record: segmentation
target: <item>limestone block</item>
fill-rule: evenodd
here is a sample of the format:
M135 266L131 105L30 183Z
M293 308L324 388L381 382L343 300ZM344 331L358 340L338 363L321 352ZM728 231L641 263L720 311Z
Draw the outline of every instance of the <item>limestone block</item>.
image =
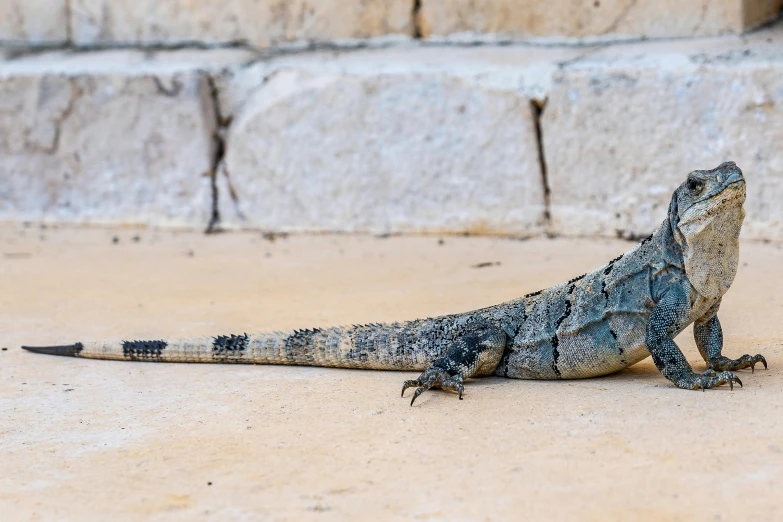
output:
M61 73L13 74L0 70L0 113L0 220L38 220L83 223L118 223L202 227L206 225L211 205L210 174L214 155L213 140L215 117L208 82L203 74L192 71L188 73L123 75L119 73L66 75Z
M349 40L399 34L412 35L411 2L407 0L251 0L137 0L130 2L123 0L71 0L71 17L73 38L76 43L88 45L97 43L148 44L178 44L188 42L216 43L227 42L245 42L260 48L287 42Z
M422 0L419 21L424 35L437 38L455 36L464 39L481 39L481 34L491 34L502 39L546 38L555 39L597 39L681 37L738 33L774 18L781 8L783 0L613 0L553 0L544 2L537 0Z
M0 42L9 42L29 44L47 44L64 43L67 39L68 33L67 0L0 0Z
M596 48L586 47L510 46L394 46L396 47L355 50L344 52L324 51L286 54L270 60L259 61L240 68L229 68L218 72L214 77L217 85L223 119L230 119L239 112L252 93L265 84L266 79L282 69L293 69L316 74L346 74L352 76L383 76L387 75L446 76L460 79L478 89L505 90L512 91L526 97L542 101L548 95L553 75L560 65L594 52Z
M671 193L691 170L713 168L724 161L733 160L742 168L747 180L746 221L742 237L783 240L783 136L783 32L778 30L749 41L733 39L731 44L721 43L721 49L700 48L690 41L663 46L637 45L613 49L563 69L554 82L542 123L554 231L561 234L580 235L638 236L648 234L664 219Z
M531 100L514 92L479 87L443 74L421 75L400 74L378 75L322 74L286 69L275 72L262 87L254 91L235 118L228 135L225 167L247 227L291 231L447 231L498 232L526 235L542 231L544 201Z

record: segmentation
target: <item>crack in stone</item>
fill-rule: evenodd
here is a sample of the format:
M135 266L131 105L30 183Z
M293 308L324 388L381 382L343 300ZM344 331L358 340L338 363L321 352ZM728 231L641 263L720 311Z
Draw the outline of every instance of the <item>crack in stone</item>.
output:
M612 22L608 27L601 32L603 35L610 34L617 30L620 24L625 21L628 17L630 13L636 6L639 0L632 0L623 10Z
M26 147L49 154L55 154L59 151L61 132L61 128L65 121L69 118L73 111L76 102L83 92L75 79L67 79L70 91L66 105L56 115L50 122L53 127L53 135L48 143L41 143L36 140L31 140L28 134L25 140ZM38 111L42 111L41 103L42 91L47 89L46 83L47 79L45 77L38 85L38 92L39 104Z
M421 10L422 8L422 0L414 0L413 3L411 15L412 16L413 38L420 41L423 37L423 22Z
M180 93L182 91L183 85L179 77L175 76L171 79L171 87L166 87L161 79L157 76L153 76L153 80L158 91L162 94L168 97L177 97Z
M67 118L72 114L75 103L82 93L80 88L72 83L73 92L65 109L56 120L55 125L55 133L52 146L52 150L50 152L54 153L58 151L60 146L61 128Z
M67 44L73 41L72 13L72 0L65 0L65 13L66 21L65 19L66 38L65 40Z
M225 154L225 140L223 135L229 122L222 120L221 115L218 88L214 79L211 75L206 75L206 80L209 90L212 111L214 119L213 141L214 147L213 155L209 173L211 184L212 205L210 219L205 231L206 235L221 232L220 223L219 196L217 179L218 173L222 166Z
M552 230L551 209L551 191L548 179L548 172L543 141L543 132L541 122L543 112L547 103L547 99L545 97L543 100L531 99L531 108L533 115L538 153L538 158L544 195L544 229L547 237L555 237Z

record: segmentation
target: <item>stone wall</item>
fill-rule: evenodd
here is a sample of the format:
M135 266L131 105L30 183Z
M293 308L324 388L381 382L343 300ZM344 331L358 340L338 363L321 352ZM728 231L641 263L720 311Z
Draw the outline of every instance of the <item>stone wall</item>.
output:
M783 0L420 0L13 0L0 0L0 42L89 46L137 45L170 46L174 45L242 43L257 47L312 43L355 44L367 39L406 36L433 40L482 41L505 41L543 39L551 42L706 36L741 33L776 18Z
M748 181L746 238L783 240L783 94L783 23L746 32L779 12L781 1L679 1L676 21L667 2L626 1L558 2L510 2L506 0L414 2L392 0L228 1L0 0L0 123L0 220L297 231L454 232L506 234L523 237L540 234L636 237L647 234L663 219L671 192L690 170L711 168L728 159L738 162ZM664 36L691 36L675 40L654 40Z
M566 38L586 40L640 38L685 37L739 33L760 25L775 16L780 7L780 2L769 0L593 0L586 1L557 0L422 0L420 18L424 34L431 37L460 38L473 38L489 35L506 40L535 37L553 40Z

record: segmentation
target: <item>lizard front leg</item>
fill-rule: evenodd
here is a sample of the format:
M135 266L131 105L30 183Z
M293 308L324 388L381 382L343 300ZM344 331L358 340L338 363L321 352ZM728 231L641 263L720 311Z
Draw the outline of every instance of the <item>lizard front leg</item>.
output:
M760 353L753 356L746 354L737 359L731 359L722 355L723 339L722 329L717 314L718 304L705 317L696 321L694 325L694 337L700 353L710 369L716 371L737 370L750 367L753 373L755 369L755 364L761 362L766 370L768 366L765 359Z
M735 382L742 385L740 379L728 370L717 373L711 369L701 375L695 374L682 353L673 340L673 335L681 329L687 323L690 310L690 302L685 292L680 286L674 285L667 291L656 305L650 316L646 331L646 344L656 366L666 378L680 388L693 390L701 388L703 390L725 384L729 384L732 389Z
M492 374L499 363L506 346L506 333L495 325L482 324L471 326L465 333L459 336L440 358L436 359L417 379L405 381L402 388L402 397L406 389L417 386L412 398L410 405L425 391L431 388L439 388L458 392L458 396L461 401L464 390L464 380L471 377L483 376Z

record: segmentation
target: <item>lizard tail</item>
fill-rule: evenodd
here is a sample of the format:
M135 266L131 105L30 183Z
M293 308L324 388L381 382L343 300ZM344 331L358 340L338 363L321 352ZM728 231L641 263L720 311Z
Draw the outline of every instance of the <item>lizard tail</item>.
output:
M268 359L273 358L272 349L281 336L271 335L256 336L244 335L219 336L214 338L201 338L166 340L122 341L92 341L63 345L34 347L22 345L23 349L36 353L108 360L123 360L157 362L216 362L256 364L271 363Z
M158 362L183 362L297 365L350 368L398 370L423 370L432 358L432 354L405 343L399 332L401 325L368 325L295 331L291 333L273 333L230 335L223 335L211 338L133 341L87 341L64 345L34 347L22 346L25 350L37 353L95 359Z

